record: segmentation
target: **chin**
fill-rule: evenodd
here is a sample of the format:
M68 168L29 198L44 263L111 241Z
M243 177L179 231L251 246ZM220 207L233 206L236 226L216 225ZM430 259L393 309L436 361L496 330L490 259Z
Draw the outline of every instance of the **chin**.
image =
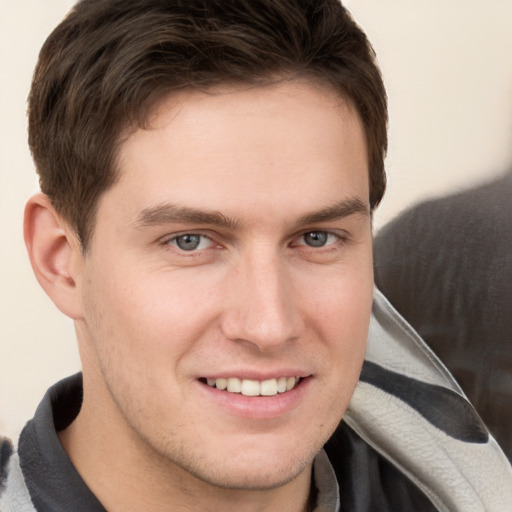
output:
M166 464L178 469L180 478L186 478L187 475L219 489L254 491L270 490L284 486L306 472L309 480L309 472L314 458L323 444L314 443L314 447L305 440L290 442L277 439L267 440L255 436L247 442L234 442L227 446L222 443L217 444L213 453L205 446L202 450L198 443L194 450L180 450L175 444L172 449L172 453L160 453Z
M236 465L232 465L229 461L224 467L214 469L210 467L195 468L190 471L197 478L208 484L221 489L252 491L259 491L270 490L285 486L310 469L314 456L309 459L288 461L287 464L281 464L277 466L268 461L262 462L256 465L243 460Z

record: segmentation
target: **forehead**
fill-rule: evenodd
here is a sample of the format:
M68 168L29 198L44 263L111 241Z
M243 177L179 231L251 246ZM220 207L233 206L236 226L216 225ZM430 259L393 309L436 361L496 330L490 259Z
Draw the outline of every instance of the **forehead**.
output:
M205 92L185 91L168 95L153 108L145 128L136 129L120 145L118 157L119 180L105 196L122 194L130 199L130 205L142 209L167 201L178 202L185 201L187 206L218 209L262 207L265 202L270 210L278 204L299 203L312 210L318 202L334 203L346 196L357 196L366 204L368 197L368 164L364 132L358 114L349 101L327 88L315 83L295 81L260 87L227 87L212 89Z

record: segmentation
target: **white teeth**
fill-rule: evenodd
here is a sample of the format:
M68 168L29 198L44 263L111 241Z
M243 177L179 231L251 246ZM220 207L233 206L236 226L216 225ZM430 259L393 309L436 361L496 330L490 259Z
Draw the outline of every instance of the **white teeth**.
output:
M278 391L277 387L277 383L276 379L272 379L261 382L261 395L266 396L271 396L276 395Z
M296 378L294 377L290 377L288 378L287 379L287 384L286 382L287 391L293 389L296 384Z
M287 379L286 377L282 377L277 380L277 392L282 393L286 392L287 390Z
M228 378L227 381L227 389L229 392L236 393L240 393L241 391L241 380L237 378Z
M247 379L231 378L227 378L207 379L207 384L211 387L215 387L220 390L226 390L232 393L240 393L246 396L272 396L289 391L295 387L300 380L299 378L291 377L281 377L260 381Z
M241 393L246 396L259 396L260 394L260 384L258 381L245 379L242 381L241 388Z
M225 390L227 387L227 379L224 378L214 379L214 385L220 390Z

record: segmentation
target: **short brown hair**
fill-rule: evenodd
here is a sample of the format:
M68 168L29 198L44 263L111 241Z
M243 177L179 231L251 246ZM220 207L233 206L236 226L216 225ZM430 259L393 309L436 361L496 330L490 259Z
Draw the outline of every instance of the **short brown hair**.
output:
M265 84L300 76L312 78L333 87L354 104L364 125L367 141L370 170L370 205L372 209L380 202L385 189L384 158L387 146L387 103L385 91L372 47L364 34L338 0L80 0L49 37L41 50L29 98L29 142L40 179L41 190L49 196L55 208L74 228L85 251L92 232L98 199L117 179L116 160L118 144L123 131L130 127L143 127L149 107L164 94L184 88L208 88L221 84Z

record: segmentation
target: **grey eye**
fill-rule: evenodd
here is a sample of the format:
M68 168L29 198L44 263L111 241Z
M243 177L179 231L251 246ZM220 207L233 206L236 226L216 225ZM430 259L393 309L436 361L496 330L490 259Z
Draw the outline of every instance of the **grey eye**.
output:
M329 237L329 233L321 231L313 231L304 234L303 236L305 244L314 247L323 247L327 242Z
M191 234L187 234L178 236L174 239L176 246L185 251L192 251L198 248L200 245L203 237L201 235Z

